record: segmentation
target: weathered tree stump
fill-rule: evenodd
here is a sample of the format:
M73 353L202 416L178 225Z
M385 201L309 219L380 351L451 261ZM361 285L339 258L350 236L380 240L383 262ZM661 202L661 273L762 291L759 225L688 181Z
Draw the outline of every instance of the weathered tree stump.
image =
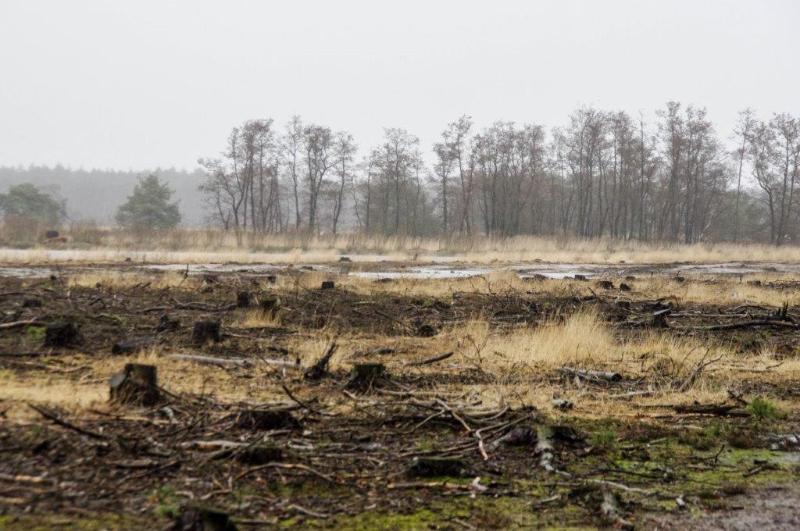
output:
M620 283L619 288L620 291L626 292L630 292L632 289L630 285L626 283L622 282L624 283Z
M667 316L671 313L671 309L662 309L657 311L653 312L652 317L652 326L655 328L669 328L669 325L667 321Z
M251 303L252 296L251 296L250 292L245 291L241 291L237 293L236 307L241 308L246 308L250 307Z
M339 261L339 262L343 263L347 263L352 262L351 258L347 256L340 256Z
M116 342L112 347L112 354L119 355L136 353L151 347L155 342L153 338L149 337L138 337L136 338L127 339Z
M195 322L192 333L192 342L196 345L202 345L208 343L209 341L218 342L221 340L221 326L219 321L207 320L203 320Z
M327 290L334 289L335 287L335 282L332 280L324 280L326 281L322 281L320 289L323 290Z
M172 331L176 330L180 327L180 323L177 319L173 319L167 314L162 314L159 319L159 322L156 328L156 332Z
M234 423L237 428L255 431L261 431L285 429L299 429L301 426L298 420L293 416L289 410L281 409L246 409L239 412Z
M161 394L157 385L157 368L151 365L128 363L122 371L112 376L110 383L110 400L116 403L130 405L138 405L148 407L161 402Z
M636 277L632 275L629 275L625 276L624 280L628 281L632 281L636 280Z
M188 505L181 508L181 512L174 522L171 531L236 531L237 527L226 513L215 509L193 505Z
M47 230L45 233L45 238L50 239L56 238L60 237L60 234L58 230Z
M605 290L610 290L614 288L613 282L609 280L598 280L596 283L597 287L598 287Z
M576 274L573 276L574 280L583 281L587 281L588 279L586 275L580 274Z
M277 282L277 275L271 274L270 274L265 277L267 283L274 284Z
M79 344L81 340L78 327L71 321L55 323L46 326L44 344L45 347L67 347Z
M364 392L370 390L374 385L382 380L388 379L388 375L383 364L379 363L361 363L356 364L352 367L350 377L346 385L348 389Z
M415 457L408 466L406 472L409 477L416 478L447 477L460 477L465 475L466 467L463 460L456 458Z

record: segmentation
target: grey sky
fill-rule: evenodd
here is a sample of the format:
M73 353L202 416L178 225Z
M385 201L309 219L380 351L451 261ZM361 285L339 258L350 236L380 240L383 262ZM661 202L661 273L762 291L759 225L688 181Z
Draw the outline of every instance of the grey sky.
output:
M292 114L353 133L362 149L380 140L383 126L405 127L420 137L427 151L447 122L466 112L482 127L498 119L561 125L574 108L585 103L605 109L651 112L669 99L705 105L724 138L729 134L739 109L750 105L764 115L780 110L800 114L800 39L800 1L436 1L163 1L0 0L0 165L37 163L136 170L160 166L194 167L197 157L217 154L231 127L248 118L272 117L281 124Z

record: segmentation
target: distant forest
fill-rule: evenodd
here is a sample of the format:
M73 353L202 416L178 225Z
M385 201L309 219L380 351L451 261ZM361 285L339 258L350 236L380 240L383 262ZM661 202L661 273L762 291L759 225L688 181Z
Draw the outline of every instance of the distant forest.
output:
M201 168L193 172L152 170L175 191L185 226L212 225L224 230L263 233L292 232L317 234L355 231L370 234L425 236L510 236L524 234L560 237L610 238L691 243L707 241L758 241L777 245L800 242L800 193L800 119L783 113L760 120L751 110L741 112L736 129L720 135L702 108L669 101L649 124L640 116L588 107L576 109L563 126L547 129L541 125L498 122L479 130L467 115L446 125L434 146L422 146L418 138L404 129L388 128L380 144L360 150L351 134L295 117L282 126L267 118L248 121L232 129L218 157L198 160ZM66 201L68 216L108 223L142 173L33 168L0 168L0 192L10 184L30 182L53 190Z
M0 167L0 193L4 192L11 186L24 183L31 183L59 199L65 200L68 222L94 221L102 225L113 225L116 211L131 193L139 178L154 173L175 192L174 197L178 200L184 226L199 226L204 224L206 220L202 197L198 187L202 183L205 174L199 170L191 172L172 169L163 169L157 168L150 171L136 172L129 171L69 169L61 166L51 167L38 166L20 167Z

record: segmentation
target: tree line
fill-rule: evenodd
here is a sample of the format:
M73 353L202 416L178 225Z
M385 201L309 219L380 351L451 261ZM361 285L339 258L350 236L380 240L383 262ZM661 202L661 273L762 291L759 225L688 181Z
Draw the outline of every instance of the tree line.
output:
M270 119L252 120L232 129L221 156L198 161L207 175L201 187L213 223L230 231L332 233L348 230L374 234L420 236L510 236L522 234L593 238L599 237L692 243L703 241L765 241L777 245L798 241L798 195L795 191L800 169L800 119L784 113L762 121L750 110L741 112L734 135L735 149L728 149L702 108L669 101L651 124L639 116L584 107L572 112L566 125L548 130L541 125L498 122L478 131L469 115L448 123L430 152L428 165L418 138L404 129L386 128L382 142L360 153L352 135L294 117L282 128Z

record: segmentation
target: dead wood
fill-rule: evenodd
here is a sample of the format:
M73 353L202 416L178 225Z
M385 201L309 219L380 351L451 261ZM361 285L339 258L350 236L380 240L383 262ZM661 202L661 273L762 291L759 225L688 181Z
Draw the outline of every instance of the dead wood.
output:
M206 365L210 365L225 368L237 367L244 368L248 368L253 366L252 362L246 359L240 358L224 358L196 355L173 354L166 357L171 359L183 361L188 361Z
M378 383L384 380L388 380L388 375L383 364L379 363L361 363L353 365L351 372L346 388L352 390L362 392L366 392L370 390Z
M70 321L55 323L46 326L45 333L44 346L49 347L69 347L78 345L81 341L81 337L79 331L78 326L74 323Z
M446 476L453 477L463 477L466 473L466 467L465 463L462 459L456 458L426 457L414 457L408 465L406 472L407 476L413 478L419 478L442 477Z
M80 427L70 423L59 417L56 413L45 408L29 403L27 405L42 416L56 424L81 434L97 440L108 440L107 436Z
M406 363L407 366L422 366L436 363L447 359L453 356L455 352L452 351L441 354L419 361Z
M622 375L618 373L614 372L590 370L579 369L567 367L559 367L557 371L567 375L590 381L615 383L622 381Z
M30 319L4 323L0 323L0 330L5 330L17 328L37 324L38 320L39 319L34 318Z
M327 368L330 360L338 347L335 341L330 343L322 357L304 372L304 379L309 380L318 380L328 374Z

